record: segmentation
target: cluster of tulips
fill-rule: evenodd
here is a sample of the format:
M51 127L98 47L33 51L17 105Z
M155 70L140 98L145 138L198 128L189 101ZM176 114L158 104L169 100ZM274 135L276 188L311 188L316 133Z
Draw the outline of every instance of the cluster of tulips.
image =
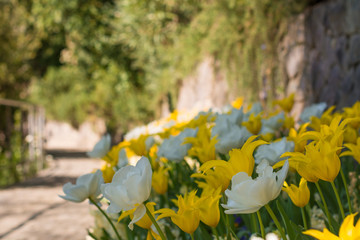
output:
M327 107L325 103L318 103L305 108L296 122L290 114L294 103L294 94L284 99L275 101L273 111L264 111L260 104L245 106L240 98L220 111L208 111L190 115L174 112L169 117L135 129L127 134L124 141L112 147L110 136L106 134L87 155L104 160L104 166L95 172L80 176L74 184L68 183L63 186L64 199L75 202L81 202L87 199L94 206L95 226L88 231L89 238L96 239L261 239L321 239L325 240L346 239L360 240L360 221L356 221L360 208L358 200L359 192L360 132L360 101L351 106L335 111L335 106Z

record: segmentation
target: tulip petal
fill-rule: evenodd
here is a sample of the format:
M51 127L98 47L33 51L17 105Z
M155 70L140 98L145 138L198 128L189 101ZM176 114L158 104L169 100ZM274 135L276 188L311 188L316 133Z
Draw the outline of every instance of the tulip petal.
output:
M128 226L130 230L133 230L133 224L139 221L146 213L146 209L144 204L140 204L142 205L139 205L136 209L134 213L134 217L133 218L129 224Z

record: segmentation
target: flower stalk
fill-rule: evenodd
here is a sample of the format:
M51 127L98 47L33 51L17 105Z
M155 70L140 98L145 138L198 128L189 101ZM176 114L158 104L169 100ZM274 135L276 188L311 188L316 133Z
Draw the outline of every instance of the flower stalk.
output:
M265 207L273 220L279 231L282 239L285 240L287 239L284 231L281 226L279 221L278 220L276 216L269 205L270 204L266 204Z
M265 239L265 232L263 223L261 218L260 211L257 211L256 213L257 215L260 227L261 233L262 238Z
M118 240L122 240L122 239L117 231L117 230L112 221L108 216L101 208L94 200L91 199L93 198L89 198L89 201L97 207L98 209L105 217L110 224L114 231L118 239Z
M329 227L331 232L334 232L334 229L332 225L331 217L329 212L328 207L326 202L322 191L318 182L315 182L315 184L317 188L319 193L324 206L325 212L325 213L327 216L328 221L329 223Z
M162 240L166 240L165 236L160 227L149 210L145 204L146 212L147 214L157 230Z
M342 221L345 217L344 210L340 199L338 191L334 183L334 181L332 181L331 184L332 187L336 197L338 203L342 218Z
M341 176L344 186L345 190L348 203L349 211L351 215L353 213L352 206L351 202L348 188L346 179L342 168L340 168L340 172Z
M216 239L217 240L219 240L219 235L216 228L214 227L213 226L212 231L215 235Z
M308 226L306 218L305 211L304 207L299 208L301 209L302 219L303 219L304 229L307 230L308 230Z

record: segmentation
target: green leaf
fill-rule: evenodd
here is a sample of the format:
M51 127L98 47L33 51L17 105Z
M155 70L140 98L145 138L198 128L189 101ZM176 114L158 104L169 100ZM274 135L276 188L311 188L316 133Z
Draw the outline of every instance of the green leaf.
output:
M87 231L87 232L89 236L95 240L98 240L95 235L92 234L89 230L88 228Z
M278 210L279 210L281 216L283 221L285 224L286 233L288 234L290 239L295 239L295 233L293 227L291 223L291 221L288 217L288 216L281 205L280 201L278 199L276 202Z
M334 228L335 233L337 233L338 232L340 228L340 224L334 219L331 213L330 214L330 218L332 225ZM325 216L325 209L323 205L320 201L316 201L316 202L322 210ZM327 229L329 229L329 225L327 217L325 220L325 223L327 227Z

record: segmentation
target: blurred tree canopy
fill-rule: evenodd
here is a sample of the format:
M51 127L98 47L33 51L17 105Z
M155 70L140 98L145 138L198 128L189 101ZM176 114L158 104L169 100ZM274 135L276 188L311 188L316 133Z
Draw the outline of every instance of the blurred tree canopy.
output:
M239 95L246 95L244 88L251 89L253 94L246 97L256 97L262 83L260 73L266 68L272 90L282 82L281 74L276 67L276 46L285 30L286 19L316 1L306 0L180 0L74 0L70 1L52 0L2 0L0 7L0 97L19 99L28 99L44 106L52 118L69 121L75 125L79 124L89 116L94 115L105 118L110 132L118 128L124 131L136 124L157 118L159 103L171 95L176 101L176 84L193 71L195 66L208 54L219 60L233 90ZM274 89L270 95L276 94Z

